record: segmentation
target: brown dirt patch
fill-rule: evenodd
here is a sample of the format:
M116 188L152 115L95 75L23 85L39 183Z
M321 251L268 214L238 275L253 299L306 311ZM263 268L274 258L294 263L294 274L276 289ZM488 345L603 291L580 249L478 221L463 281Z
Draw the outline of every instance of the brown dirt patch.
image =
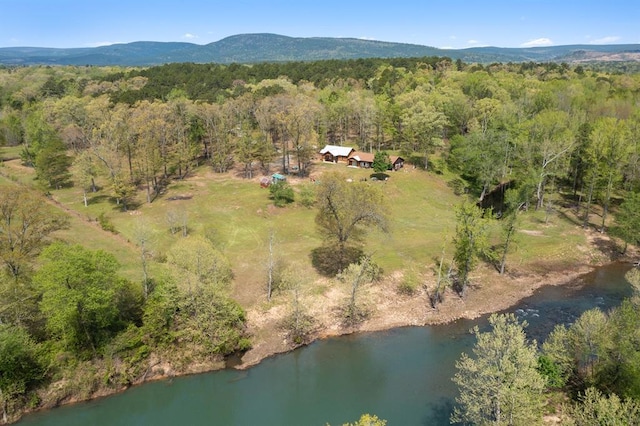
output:
M480 266L471 277L472 283L464 298L449 290L445 295L445 300L434 309L430 306L427 292L423 287L411 296L400 294L397 290L403 274L398 273L370 286L367 291L366 302L371 309L371 316L356 329L344 328L336 311L348 296L348 288L332 280L322 283L324 290L320 295L306 295L304 302L317 322L318 330L314 335L315 339L356 332L377 331L406 326L418 326L445 323L461 318L475 318L488 313L504 310L533 294L536 289L548 285L562 285L574 281L597 266L616 260L631 261L640 259L640 250L630 246L625 257L620 256L619 252L612 249L616 243L605 235L596 232L586 231L589 245L578 250L581 254L580 259L572 264L551 259L543 260L530 265L513 268L506 274L500 275L489 265ZM279 324L287 308L249 308L249 329L254 336L255 346L245 354L237 368L247 368L270 356L291 350L293 346L287 340ZM426 287L435 285L435 277L425 277ZM272 303L286 305L286 299L282 297Z

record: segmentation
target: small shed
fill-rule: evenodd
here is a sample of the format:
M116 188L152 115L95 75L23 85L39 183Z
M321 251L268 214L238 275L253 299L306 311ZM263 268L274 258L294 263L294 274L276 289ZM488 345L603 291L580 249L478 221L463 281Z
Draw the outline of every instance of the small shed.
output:
M271 182L271 180L269 177L265 176L260 179L260 185L262 188L266 188L270 186Z
M396 170L398 170L403 167L404 163L404 159L402 157L398 156L390 156L390 159L392 164L391 169L395 171Z
M272 183L275 184L279 182L283 182L286 181L286 176L283 175L278 173L274 173L272 176Z

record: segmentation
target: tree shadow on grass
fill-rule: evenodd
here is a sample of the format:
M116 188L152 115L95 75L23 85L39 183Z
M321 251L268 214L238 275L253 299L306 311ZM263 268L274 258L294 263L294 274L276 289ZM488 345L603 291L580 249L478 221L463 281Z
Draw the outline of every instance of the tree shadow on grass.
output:
M344 258L341 259L340 251L338 245L325 245L320 247L316 248L311 251L311 259L313 267L322 275L332 277L336 275L350 264L353 263L357 263L364 256L364 251L359 247L345 247Z

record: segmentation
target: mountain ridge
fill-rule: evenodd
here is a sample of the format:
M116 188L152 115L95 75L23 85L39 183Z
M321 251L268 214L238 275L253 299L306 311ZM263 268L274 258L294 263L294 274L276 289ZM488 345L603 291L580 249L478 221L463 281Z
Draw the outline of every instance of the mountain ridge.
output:
M583 44L521 48L485 47L474 47L463 49L445 49L415 44L352 38L312 37L292 37L268 33L235 34L215 42L202 45L185 42L168 42L140 41L95 47L71 48L10 47L0 48L0 65L43 65L148 66L182 62L230 64L238 63L305 61L332 59L387 58L440 56L471 63L512 62L561 62L576 63L588 61L621 61L640 62L640 44L592 45Z

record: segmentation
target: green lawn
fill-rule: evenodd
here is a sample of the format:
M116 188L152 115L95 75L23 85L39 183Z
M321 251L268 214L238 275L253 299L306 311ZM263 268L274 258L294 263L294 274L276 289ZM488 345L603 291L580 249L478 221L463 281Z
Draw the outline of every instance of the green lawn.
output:
M318 276L311 265L310 252L323 243L314 221L316 211L296 203L284 208L275 208L269 198L269 191L259 187L258 178L248 180L225 174L214 174L209 167L201 167L189 178L171 183L165 192L150 204L146 204L143 190L138 193L136 209L125 212L113 202L106 187L91 195L89 206L83 206L81 189L74 187L53 191L52 197L65 208L73 212L70 229L57 234L66 241L80 243L92 249L101 248L116 255L128 277L137 280L141 278L140 254L136 247L136 231L142 224L154 230L151 246L155 259L162 260L171 246L181 235L171 235L167 219L167 211L186 211L189 233L210 235L230 261L234 271L235 293L242 303L251 304L261 298L266 266L269 233L275 232L277 256L301 269L299 273L313 281ZM452 251L451 242L455 232L454 207L462 201L447 185L449 177L426 172L408 167L397 172L390 172L388 181L370 181L371 170L353 169L342 165L316 164L311 174L320 181L325 170L340 170L353 180L367 179L371 185L379 185L386 195L391 218L389 234L373 230L366 238L365 249L387 273L411 267L423 271L429 268L440 255L444 244L449 255ZM530 212L521 215L517 244L508 259L512 265L535 265L547 262L570 262L576 246L584 243L585 238L575 225L556 214L545 224L544 212ZM118 236L102 230L94 222L101 213L107 216L118 232ZM493 243L499 243L499 223L494 221L491 232ZM293 183L297 191L304 185L314 185L306 179ZM4 175L9 176L21 172L4 165ZM33 176L22 174L19 181L32 180ZM2 184L12 184L7 178Z

